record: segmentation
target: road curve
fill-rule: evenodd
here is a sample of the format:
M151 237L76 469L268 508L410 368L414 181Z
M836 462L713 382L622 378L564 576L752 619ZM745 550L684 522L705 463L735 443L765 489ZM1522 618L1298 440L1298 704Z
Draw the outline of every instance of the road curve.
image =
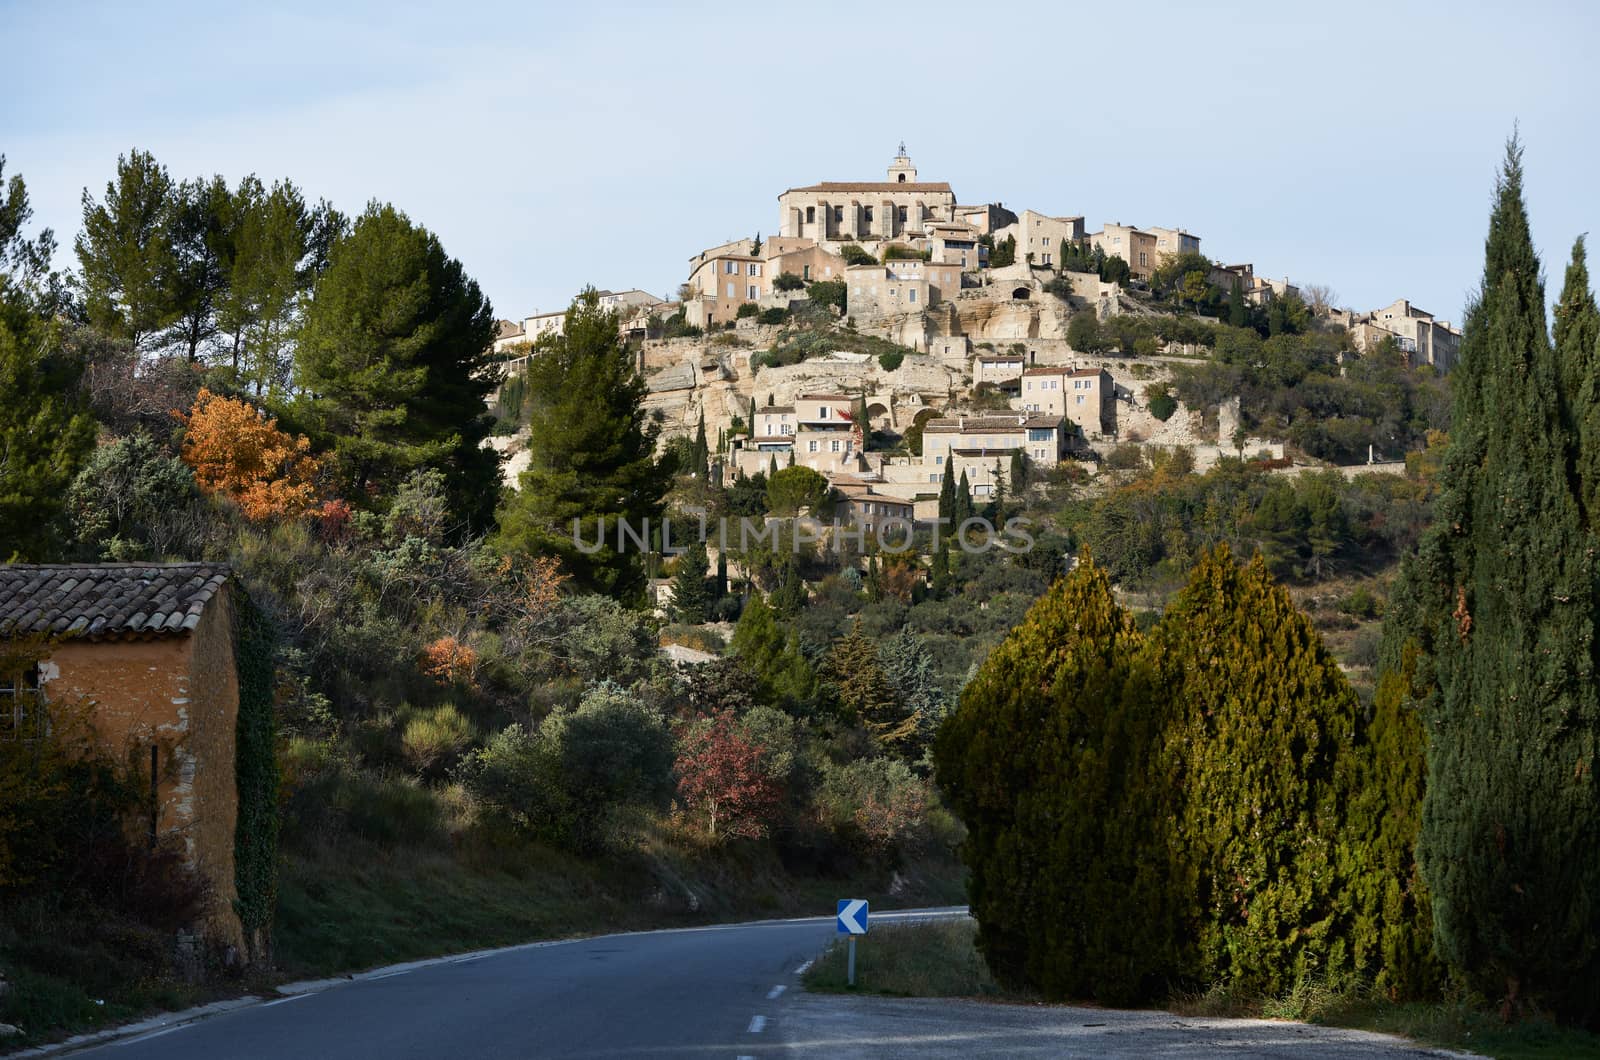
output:
M526 946L389 971L115 1041L73 1055L112 1060L250 1060L273 1058L352 1060L403 1058L649 1057L757 1057L787 1052L773 1032L798 986L797 969L818 954L836 932L832 916L603 936ZM964 908L872 913L873 925L908 919L965 916Z

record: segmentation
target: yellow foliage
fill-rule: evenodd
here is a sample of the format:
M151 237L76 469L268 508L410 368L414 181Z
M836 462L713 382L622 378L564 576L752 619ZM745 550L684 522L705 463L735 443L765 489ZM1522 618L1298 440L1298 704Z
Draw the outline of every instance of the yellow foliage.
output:
M320 462L310 454L310 440L279 431L276 420L244 401L232 399L201 389L188 416L179 415L186 428L181 456L194 473L198 486L208 494L221 493L234 501L251 521L292 518L306 514L316 503L314 480Z

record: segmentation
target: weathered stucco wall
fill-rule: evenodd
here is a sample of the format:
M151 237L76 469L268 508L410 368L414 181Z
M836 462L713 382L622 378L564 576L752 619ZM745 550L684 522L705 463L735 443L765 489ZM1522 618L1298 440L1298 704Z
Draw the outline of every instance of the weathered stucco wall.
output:
M239 694L233 644L233 608L226 589L209 603L197 628L189 635L140 640L69 641L55 646L50 657L46 695L51 700L81 699L92 703L91 722L107 753L147 771L151 745L157 748L156 832L159 838L181 841L190 864L210 882L214 901L208 929L219 943L238 946L243 938L235 913L234 830L237 813L235 746ZM147 815L134 822L141 836L150 827Z

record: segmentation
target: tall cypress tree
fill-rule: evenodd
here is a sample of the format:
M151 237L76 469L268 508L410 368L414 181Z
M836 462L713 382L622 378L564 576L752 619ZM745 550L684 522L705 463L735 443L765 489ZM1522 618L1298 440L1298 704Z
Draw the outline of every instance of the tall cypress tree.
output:
M1401 610L1417 615L1418 641L1431 653L1423 698L1427 738L1428 787L1424 800L1417 857L1432 896L1437 950L1460 977L1514 1011L1531 1002L1570 1018L1594 1020L1600 1013L1600 859L1594 849L1600 830L1600 703L1595 692L1596 612L1595 536L1583 524L1578 470L1585 458L1563 411L1573 406L1545 325L1544 291L1522 196L1521 146L1509 143L1486 241L1483 283L1466 317L1456 378L1450 448L1442 474L1436 524L1420 545L1404 583L1417 597Z
M1566 430L1578 448L1575 465L1585 523L1592 531L1600 520L1600 376L1595 372L1600 355L1600 311L1590 287L1584 236L1575 241L1560 300L1554 310L1554 343L1561 377Z
M587 288L568 309L562 334L545 339L529 366L530 467L522 474L519 491L508 498L500 513L499 547L557 556L578 587L627 599L640 599L644 586L644 568L638 551L617 551L619 519L641 534L643 521L659 519L668 485L667 470L654 459L655 427L643 405L647 389L618 331L615 315L600 308L596 291Z
M948 521L953 519L955 514L955 481L950 468L947 464L941 476L941 483L938 504L938 517Z
M310 393L302 411L315 439L335 452L348 497L380 503L415 469L436 468L447 472L451 512L467 531L483 532L491 526L499 489L499 455L482 445L493 424L485 400L496 384L486 358L494 331L493 310L457 260L449 258L436 237L390 205L373 204L334 247L308 307L296 353L301 383Z

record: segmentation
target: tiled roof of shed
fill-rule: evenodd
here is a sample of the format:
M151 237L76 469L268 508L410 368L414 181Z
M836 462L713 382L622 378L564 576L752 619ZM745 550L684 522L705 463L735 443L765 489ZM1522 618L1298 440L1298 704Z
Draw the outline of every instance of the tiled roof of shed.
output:
M169 564L126 564L0 565L0 636L35 634L71 634L90 638L180 635L195 629L205 608L229 577L229 567L220 563L173 563Z

